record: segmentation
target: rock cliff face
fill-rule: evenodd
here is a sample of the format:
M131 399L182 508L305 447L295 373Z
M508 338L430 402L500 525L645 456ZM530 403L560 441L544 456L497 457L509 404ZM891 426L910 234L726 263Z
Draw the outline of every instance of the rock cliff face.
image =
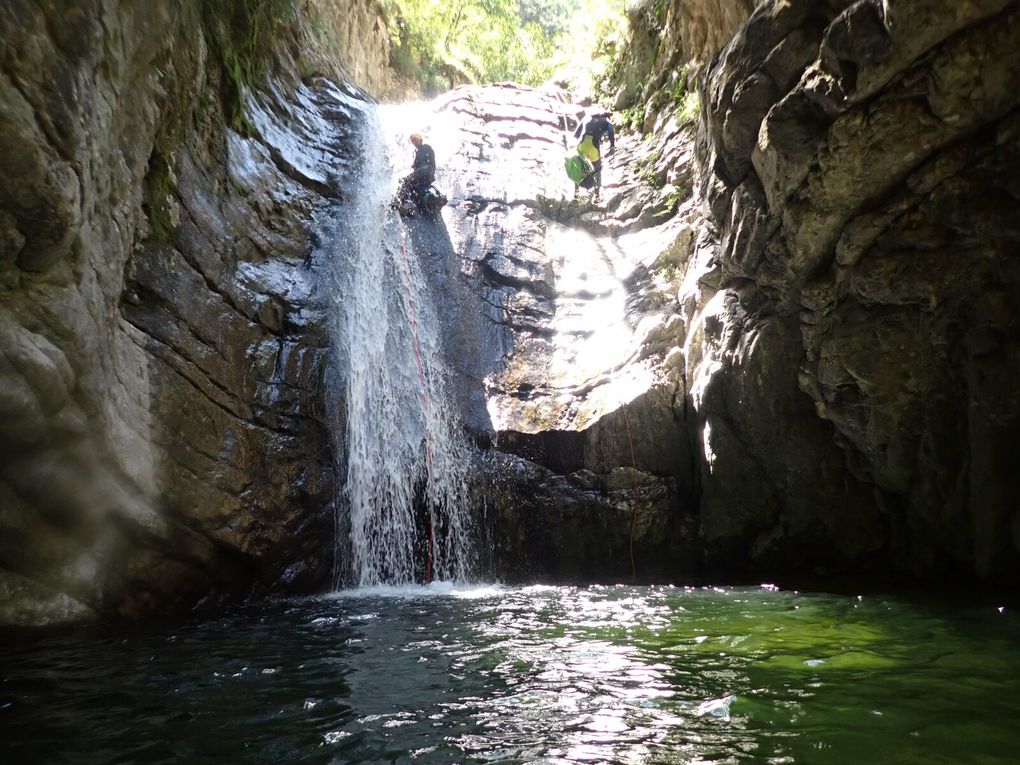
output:
M678 54L682 62L700 69L724 46L744 24L758 3L750 0L672 0L663 7L664 13L660 37L662 50Z
M365 96L314 77L303 84L286 46L258 90L233 96L209 22L230 25L229 7L212 20L199 2L15 2L0 10L0 391L0 622L34 623L115 613L132 616L191 604L201 598L238 591L305 589L328 572L332 467L320 387L325 356L322 323L316 316L306 255L309 223L328 198L344 193L353 132ZM303 30L301 19L288 19L281 29L281 44ZM243 107L243 135L226 127L231 111Z
M688 217L674 214L679 206L691 203L692 128L669 124L640 154L634 138L624 138L606 170L607 213L584 200L573 201L573 188L562 171L565 148L574 144L575 109L562 94L509 86L459 89L436 101L432 131L440 167L437 182L452 198L444 215L448 240L428 243L438 252L456 254L471 297L458 300L450 339L469 426L489 448L483 470L492 566L502 577L532 579L616 579L632 574L632 557L643 577L672 575L696 565L693 493L694 465L685 423L686 397L679 352L681 331L674 298L664 294L664 270L675 270L679 251L689 246L694 234ZM687 142L675 140L686 130Z
M1020 367L1020 336L1011 297L1018 289L1017 150L1020 7L1016 2L764 2L710 65L703 81L706 134L703 186L718 239L701 254L717 262L721 289L690 325L703 339L689 348L688 367L694 377L717 367L698 395L704 449L702 518L719 521L718 548L749 543L755 560L803 561L807 553L835 556L823 565L887 569L919 575L1018 580L1020 541L1017 484L1020 402L1013 382ZM713 464L744 465L732 481L715 479ZM734 522L737 507L748 508L761 529Z
M307 0L301 6L308 22L300 25L299 63L306 73L309 68L315 68L324 73L341 74L343 79L354 83L378 99L396 99L413 96L418 92L416 84L405 81L390 65L392 43L390 22L380 0L346 0L342 2L331 2L327 0Z
M486 448L483 493L493 570L513 578L604 578L888 573L1016 582L1020 573L1020 515L1016 500L1020 433L1017 226L1020 3L1003 0L772 1L706 0L662 5L645 28L647 87L629 89L624 101L644 104L643 132L624 132L608 165L602 205L573 200L561 168L576 110L562 94L509 87L459 88L435 104L441 185L451 198L444 224L416 244L444 254L431 278L447 285L448 343L468 427ZM210 4L92 0L60 3L13 0L0 7L0 495L0 622L37 623L110 614L137 616L231 593L307 591L328 575L335 473L322 382L328 352L309 235L320 212L351 194L365 94L323 76L343 71L380 95L396 88L385 69L385 25L371 0L347 8L313 2L283 23L260 87L240 90ZM678 84L698 73L703 107L694 120ZM309 19L338 28L325 44Z
M498 450L516 456L501 466L494 493L503 521L499 549L508 568L614 578L631 567L644 574L761 576L866 575L1015 583L1020 575L1020 509L1017 489L1020 406L1014 384L1020 359L1013 295L1017 289L1017 59L1018 3L999 2L765 2L740 25L741 3L682 3L670 10L660 40L686 39L695 50L652 55L651 81L666 86L703 64L697 150L675 97L649 99L646 140L627 135L610 172L604 213L539 199L505 182L498 166L527 167L522 145L543 146L543 172L557 163L558 134L570 109L550 103L542 116L525 106L457 106L479 123L476 171L497 180L476 182L476 223L466 244L489 290L490 317L509 332L504 363L485 379ZM736 32L730 40L693 31L708 17Z

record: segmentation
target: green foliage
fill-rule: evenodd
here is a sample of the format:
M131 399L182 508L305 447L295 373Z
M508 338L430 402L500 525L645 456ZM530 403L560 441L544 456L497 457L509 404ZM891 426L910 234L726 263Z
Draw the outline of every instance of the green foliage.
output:
M579 3L574 0L518 0L518 9L522 25L533 23L539 25L549 37L554 37L569 27L572 18L578 9Z
M655 150L639 158L635 163L636 175L641 182L653 189L661 189L666 183L665 171L659 171L657 167L662 157L662 150Z
M419 81L426 91L440 90L452 84L454 79L469 79L481 82L513 80L536 85L548 76L544 63L548 57L550 43L547 29L557 23L557 10L564 0L530 0L519 5L518 0L388 0L388 11L397 19L393 61L396 66Z
M223 103L232 127L242 133L249 133L251 128L243 114L241 95L244 89L258 81L265 71L273 45L283 27L293 19L295 13L294 0L201 0L202 22L223 70L222 95Z
M630 30L626 0L602 0L591 4L598 7L596 16L584 48L590 47L590 76L594 93L598 99L607 99L612 95L619 83Z
M509 80L539 86L559 71L572 68L601 75L607 60L606 52L615 49L627 25L623 9L628 0L385 0L395 31L392 63L406 74L418 80L427 92L442 90L461 80L483 83Z
M678 114L678 118L681 124L688 124L696 122L700 116L701 110L701 102L697 91L692 89L685 93L680 103L680 110Z
M675 262L668 262L662 270L662 275L664 279L668 284L673 285L677 284L680 276L678 266Z
M148 218L150 226L150 237L160 241L169 241L172 229L172 222L169 212L168 201L174 190L172 174L166 159L160 153L154 153L150 159L148 170L145 179L145 200L143 208Z
M701 107L700 99L696 88L691 80L689 68L685 65L673 73L673 77L668 89L671 100L679 109L677 116L680 124L687 124L695 122L700 115Z
M690 189L682 185L680 186L675 186L659 199L657 203L657 211L653 213L653 217L660 218L667 218L673 216L676 212L680 204L690 197Z
M175 153L188 119L193 117L184 105L184 101L191 94L179 91L176 95L180 100L176 107L167 110L154 138L144 181L143 209L149 221L151 238L165 242L171 241L173 230L178 223L174 199L177 183L173 168Z
M630 129L638 132L642 131L644 120L644 104L638 103L633 106L624 109L618 112L617 121L620 129Z

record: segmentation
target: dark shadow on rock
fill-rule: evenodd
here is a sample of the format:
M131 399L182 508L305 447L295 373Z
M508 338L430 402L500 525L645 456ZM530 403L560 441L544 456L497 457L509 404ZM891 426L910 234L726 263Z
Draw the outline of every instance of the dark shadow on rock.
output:
M484 442L491 439L492 425L486 406L484 378L492 368L493 360L489 351L490 347L475 288L462 266L461 258L455 250L443 217L413 215L402 219L409 245L419 258L437 316L442 327L442 347L446 363L452 375L452 395L457 403L456 408L464 417L464 424L472 438Z

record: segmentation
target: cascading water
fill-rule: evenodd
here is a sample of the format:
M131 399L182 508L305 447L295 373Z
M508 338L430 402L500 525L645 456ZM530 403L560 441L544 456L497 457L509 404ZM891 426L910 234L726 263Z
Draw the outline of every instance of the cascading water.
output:
M341 212L331 249L331 268L334 275L331 298L332 338L336 355L336 377L346 409L344 432L335 434L339 453L346 455L345 481L337 503L338 547L333 586L353 585L406 584L423 579L465 580L471 571L472 559L467 475L470 458L446 390L447 373L442 358L442 337L428 285L402 221L388 206L396 186L385 131L378 108L367 111L357 197ZM407 124L395 113L389 124Z

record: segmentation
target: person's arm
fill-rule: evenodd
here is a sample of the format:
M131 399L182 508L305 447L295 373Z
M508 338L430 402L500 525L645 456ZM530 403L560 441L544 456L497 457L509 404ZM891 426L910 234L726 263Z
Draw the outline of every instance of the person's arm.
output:
M610 142L610 151L615 153L615 131L612 123L607 120L608 134Z

